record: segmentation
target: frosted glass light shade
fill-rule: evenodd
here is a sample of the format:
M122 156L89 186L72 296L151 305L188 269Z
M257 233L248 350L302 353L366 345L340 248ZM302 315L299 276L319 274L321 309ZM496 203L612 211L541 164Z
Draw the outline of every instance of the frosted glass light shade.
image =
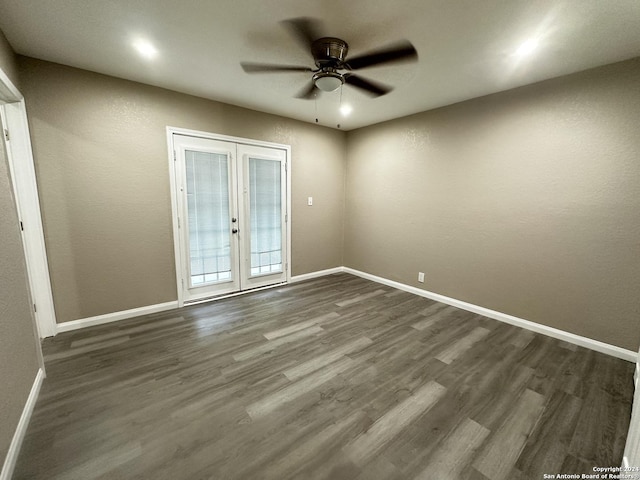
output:
M324 75L322 76L318 76L315 80L315 84L317 88L323 91L327 92L331 92L335 90L341 86L343 82L341 77L337 75L336 76L330 75Z

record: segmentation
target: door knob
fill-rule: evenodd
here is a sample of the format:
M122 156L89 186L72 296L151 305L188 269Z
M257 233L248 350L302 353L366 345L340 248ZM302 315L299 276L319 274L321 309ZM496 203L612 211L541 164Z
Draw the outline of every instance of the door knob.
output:
M238 230L234 228L233 230L232 228L232 233L235 234L239 231Z

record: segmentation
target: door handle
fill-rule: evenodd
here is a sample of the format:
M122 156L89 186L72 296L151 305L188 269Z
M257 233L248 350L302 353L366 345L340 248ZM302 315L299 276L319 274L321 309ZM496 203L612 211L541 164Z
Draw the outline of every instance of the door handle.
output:
M237 229L233 228L232 230L232 234L236 234L238 231Z

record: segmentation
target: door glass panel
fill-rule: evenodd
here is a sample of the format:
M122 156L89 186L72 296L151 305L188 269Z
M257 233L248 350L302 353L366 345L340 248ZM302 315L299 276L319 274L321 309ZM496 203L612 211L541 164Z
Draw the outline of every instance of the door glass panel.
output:
M186 150L185 154L189 242L190 258L190 286L195 287L231 280L231 248L229 186L229 167L227 155L221 154Z
M272 160L249 158L250 222L250 274L253 276L278 272L282 272L282 227L281 162Z

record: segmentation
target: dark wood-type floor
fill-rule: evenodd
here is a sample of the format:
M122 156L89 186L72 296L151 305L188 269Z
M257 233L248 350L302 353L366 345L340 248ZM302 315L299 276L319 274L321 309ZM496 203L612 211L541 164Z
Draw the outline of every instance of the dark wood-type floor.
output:
M591 473L594 466L620 466L630 416L633 364L345 274L340 274L233 298L60 335L45 342L46 377L18 462L15 479L336 479L518 480L543 478L543 473Z

